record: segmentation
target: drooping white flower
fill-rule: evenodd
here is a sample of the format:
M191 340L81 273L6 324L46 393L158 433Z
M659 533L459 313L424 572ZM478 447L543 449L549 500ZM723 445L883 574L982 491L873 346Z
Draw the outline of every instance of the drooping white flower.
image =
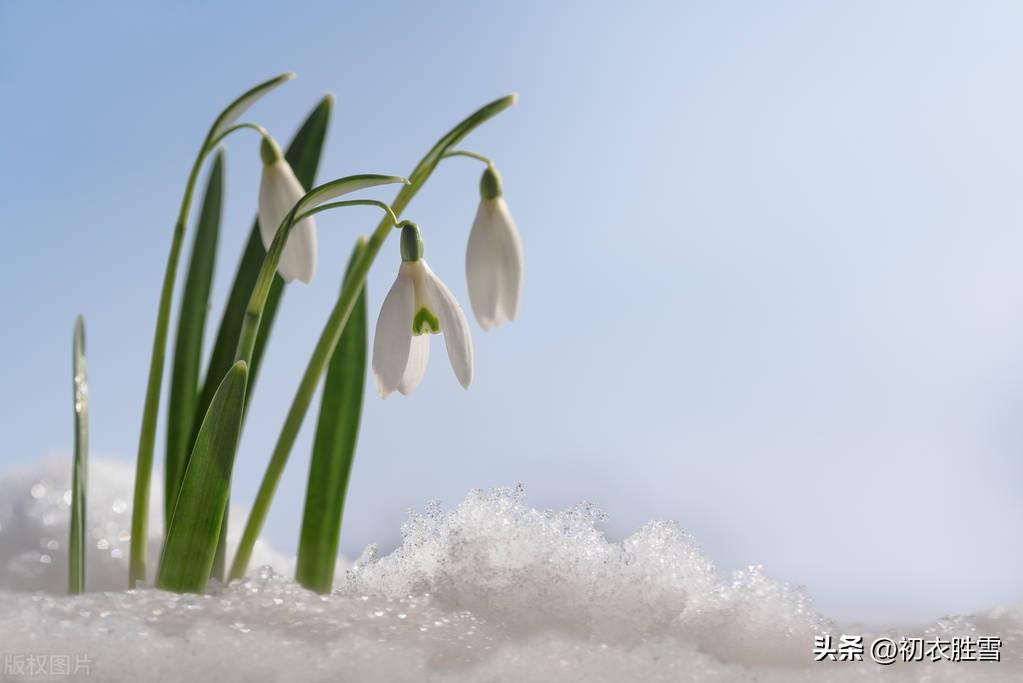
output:
M449 360L457 378L464 388L469 388L473 373L473 349L467 321L461 308L451 292L433 272L422 257L422 244L416 227L409 223L402 230L402 260L396 280L385 298L377 321L374 341L372 366L378 392L384 399L395 390L407 395L418 385L428 364L430 334L443 334Z
M466 254L466 270L470 302L476 318L484 330L515 319L522 287L523 265L523 252L518 231L502 194L500 176L493 167L487 167L480 181L481 200L469 237Z
M269 249L277 230L288 213L305 193L288 162L284 159L276 145L264 139L261 150L263 168L259 194L259 220L261 237L265 248ZM278 272L287 283L297 279L309 284L315 273L317 258L316 222L310 217L297 222L292 228L278 264Z

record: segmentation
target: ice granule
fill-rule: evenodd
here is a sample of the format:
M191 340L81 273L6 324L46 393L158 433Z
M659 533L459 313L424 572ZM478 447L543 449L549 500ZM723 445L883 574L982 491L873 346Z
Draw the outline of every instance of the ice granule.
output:
M171 594L153 590L124 591L129 505L132 480L129 467L96 459L90 471L90 549L88 587L95 592L73 598L65 596L67 515L65 462L42 471L0 478L0 667L11 654L86 655L89 680L218 681L756 681L1022 681L1023 605L1002 607L981 615L949 618L907 633L922 637L1001 636L1003 661L880 665L869 662L813 662L813 640L817 633L842 634L842 627L816 614L803 590L770 580L758 566L723 578L686 532L672 522L650 522L620 544L607 541L599 526L603 513L585 504L557 512L531 509L520 490L475 491L449 512L434 503L406 523L401 547L382 558L371 548L346 572L340 573L333 595L321 597L294 584L286 561L263 546L262 566L245 579L201 596ZM160 519L154 502L153 525Z

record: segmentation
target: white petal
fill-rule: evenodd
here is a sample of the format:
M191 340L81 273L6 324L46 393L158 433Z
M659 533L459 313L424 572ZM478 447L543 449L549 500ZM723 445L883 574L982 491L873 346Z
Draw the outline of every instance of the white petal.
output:
M503 197L499 197L495 200L495 217L492 227L494 231L494 241L497 246L497 253L499 280L499 317L512 321L516 318L521 292L524 267L523 251L519 234L514 220Z
M315 275L317 261L317 239L315 222L313 218L306 218L295 225L292 229L278 265L278 271L287 282L296 279L308 284Z
M471 229L466 251L466 271L468 290L471 306L475 316L481 327L486 330L495 324L498 308L499 285L496 264L492 257L495 251L494 232L492 225L494 213L492 203L482 199Z
M425 372L428 362L430 343L430 334L412 336L408 361L401 380L398 386L398 391L404 395L411 393L420 382Z
M264 164L259 195L259 214L260 232L265 249L269 249L278 228L285 217L303 195L304 191L289 164L282 159L270 164ZM277 270L288 283L296 278L308 283L315 273L317 253L315 223L312 218L307 218L293 227Z
M523 252L517 229L503 197L481 201L470 235L466 255L466 269L470 300L475 315L481 327L485 330L515 318L521 291L523 267Z
M404 262L395 281L384 300L376 325L373 350L372 366L378 392L384 398L400 387L409 362L412 343L412 320L414 312L414 287Z
M426 289L426 297L432 311L438 316L450 363L459 381L465 389L471 384L473 373L473 349L468 324L463 311L450 291L436 275L429 268L424 259L417 262L422 264L425 274L423 285Z

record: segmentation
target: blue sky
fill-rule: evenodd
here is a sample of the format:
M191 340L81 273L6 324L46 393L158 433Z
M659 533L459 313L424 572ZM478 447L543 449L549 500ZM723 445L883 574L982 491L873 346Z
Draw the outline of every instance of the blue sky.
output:
M507 92L520 92L520 104L476 133L465 145L496 159L525 244L527 266L520 320L493 333L475 330L476 380L464 393L439 352L411 398L369 396L343 531L342 551L355 555L369 541L392 545L407 511L435 498L450 506L472 488L524 482L533 505L557 508L586 498L609 511L608 533L618 538L650 518L677 518L725 569L763 562L770 575L807 586L822 611L862 619L930 617L1020 599L1023 445L1023 276L1018 263L1023 244L1020 5L1013 3L273 3L109 3L100 5L0 3L0 194L4 207L6 331L0 337L5 391L0 394L0 467L27 463L71 448L69 361L72 317L84 312L88 325L93 452L133 459L160 280L185 174L212 118L235 94L276 73L293 69L300 77L254 107L250 115L284 141L325 91L338 99L320 179L360 172L407 173L438 136L475 107ZM376 214L356 209L320 220L320 271L314 283L287 291L236 465L236 500L250 500L318 332L332 304L352 239L375 226ZM428 261L464 303L464 244L476 206L479 165L455 159L444 164L406 213L422 226ZM259 169L257 140L239 135L227 145L227 202L211 318L214 327L254 212ZM287 552L295 547L314 420L307 418L266 528L271 541ZM397 241L386 245L368 284L372 319L398 267Z

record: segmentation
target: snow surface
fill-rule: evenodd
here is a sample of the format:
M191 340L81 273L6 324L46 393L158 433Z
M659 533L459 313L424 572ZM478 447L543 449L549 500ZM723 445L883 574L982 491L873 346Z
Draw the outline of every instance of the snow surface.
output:
M723 578L678 524L652 521L621 543L609 543L598 527L603 513L585 503L561 512L536 511L525 504L521 489L470 493L460 505L446 513L434 504L405 524L403 546L382 558L371 548L339 578L333 595L320 597L299 587L289 579L292 561L259 544L250 577L202 596L170 594L150 589L125 592L132 470L119 462L94 459L90 469L88 595L65 597L69 467L66 461L0 478L0 678L10 656L50 654L88 656L88 680L119 681L607 681L755 681L763 683L813 681L1023 681L1023 605L1007 606L969 617L950 617L915 629L869 633L817 616L802 590L772 581L757 567ZM879 665L867 662L815 662L811 650L817 633L862 633L868 645L875 635L1002 637L1002 661ZM153 502L151 528L162 524L158 501Z

